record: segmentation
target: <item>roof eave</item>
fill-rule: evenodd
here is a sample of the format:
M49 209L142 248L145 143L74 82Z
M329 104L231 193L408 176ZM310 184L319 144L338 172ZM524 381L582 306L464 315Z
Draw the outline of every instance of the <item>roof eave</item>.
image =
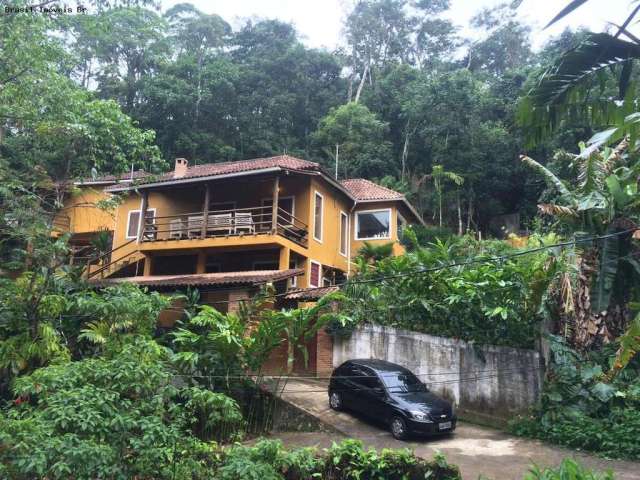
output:
M281 167L271 167L263 169L237 172L219 175L211 175L192 177L163 181L146 183L113 188L108 190L112 192L117 192L138 189L145 189L157 187L204 182L214 180L230 178L268 173L279 172L279 171L288 170Z

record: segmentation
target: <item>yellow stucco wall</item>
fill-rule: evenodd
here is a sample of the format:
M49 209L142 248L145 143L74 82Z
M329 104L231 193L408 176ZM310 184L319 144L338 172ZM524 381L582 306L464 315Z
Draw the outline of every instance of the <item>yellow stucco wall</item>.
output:
M102 186L82 186L73 189L64 202L64 206L59 215L69 217L69 227L70 232L76 234L96 232L100 230L114 230L116 211L106 211L96 207L96 203L102 200L109 198L109 194L103 191Z
M405 249L399 242L397 232L398 210L397 202L373 202L369 203L359 204L353 212L351 219L351 253L352 257L357 256L359 249L364 245L365 241L374 245L380 245L393 242L393 255L400 255L404 253ZM361 212L373 210L385 210L387 209L391 211L391 217L390 234L388 239L380 239L356 240L356 216L357 212ZM405 219L410 218L407 213L400 213Z
M118 258L140 250L146 255L161 261L161 255L180 255L200 253L200 257L233 250L238 255L250 255L251 251L260 248L274 248L280 252L280 269L287 263L289 258L298 260L297 267L304 269L305 275L297 278L297 286L308 287L311 261L346 272L350 270L347 256L340 254L340 212L347 213L349 220L348 245L350 255L354 257L364 242L355 240L355 211L385 208L391 208L391 238L387 240L372 240L373 243L395 242L393 254L401 254L404 250L397 241L396 229L397 215L397 202L384 202L359 205L356 210L352 210L352 201L342 192L321 178L305 175L281 175L279 197L294 196L294 216L306 224L308 229L308 243L306 247L297 244L279 235L262 234L199 239L167 240L168 234L159 232L158 236L162 241L138 243L134 241L117 251ZM246 176L225 181L211 182L211 203L235 202L235 208L248 208L261 206L263 199L271 199L275 179ZM154 209L156 218L171 215L197 214L203 210L204 194L204 184L195 183L186 187L167 186L149 193L148 208ZM130 241L126 236L129 212L140 209L141 199L139 193L131 192L117 209L110 223L114 230L114 249ZM314 238L314 212L316 191L323 197L323 225L321 242ZM169 221L158 218L158 223ZM168 224L158 229L169 229Z

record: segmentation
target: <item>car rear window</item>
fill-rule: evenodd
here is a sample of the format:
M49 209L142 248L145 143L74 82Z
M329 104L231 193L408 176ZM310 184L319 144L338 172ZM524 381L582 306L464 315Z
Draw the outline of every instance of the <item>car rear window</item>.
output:
M422 382L411 372L383 372L381 375L383 381L388 390L392 393L425 392L426 388Z

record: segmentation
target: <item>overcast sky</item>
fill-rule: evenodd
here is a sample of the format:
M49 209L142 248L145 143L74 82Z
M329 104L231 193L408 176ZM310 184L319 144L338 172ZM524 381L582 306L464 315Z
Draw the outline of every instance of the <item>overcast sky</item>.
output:
M292 23L296 26L306 44L313 47L325 47L332 50L341 43L344 18L355 2L351 0L189 0L205 13L216 13L234 26L238 25L246 18L275 18ZM599 32L604 29L608 20L620 24L629 10L630 0L593 0L550 29L542 31L542 27L570 0L524 0L519 9L519 13L533 29L533 42L536 49L550 36L558 34L567 26L573 27L586 26ZM470 34L468 23L473 14L483 7L504 3L504 0L453 0L450 15L466 34ZM164 9L186 0L162 0Z

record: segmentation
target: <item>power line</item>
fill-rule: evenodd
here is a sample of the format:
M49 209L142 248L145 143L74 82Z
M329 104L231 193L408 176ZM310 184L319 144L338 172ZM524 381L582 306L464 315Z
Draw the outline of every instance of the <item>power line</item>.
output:
M346 286L371 283L429 273L451 268L471 265L481 263L496 263L542 251L555 248L562 248L582 243L587 243L615 237L631 233L640 230L640 228L632 228L626 230L598 236L581 238L569 241L546 245L501 256L480 257L460 262L453 262L448 264L418 269L411 271L394 274L378 276L373 278L354 280L350 280L331 286L340 289ZM245 298L244 299L220 300L209 303L213 304L227 304L251 301L253 299ZM260 297L266 300L285 297L293 292L286 292L264 295ZM304 293L327 289L327 285L317 287L304 288ZM618 259L623 257L619 255Z

